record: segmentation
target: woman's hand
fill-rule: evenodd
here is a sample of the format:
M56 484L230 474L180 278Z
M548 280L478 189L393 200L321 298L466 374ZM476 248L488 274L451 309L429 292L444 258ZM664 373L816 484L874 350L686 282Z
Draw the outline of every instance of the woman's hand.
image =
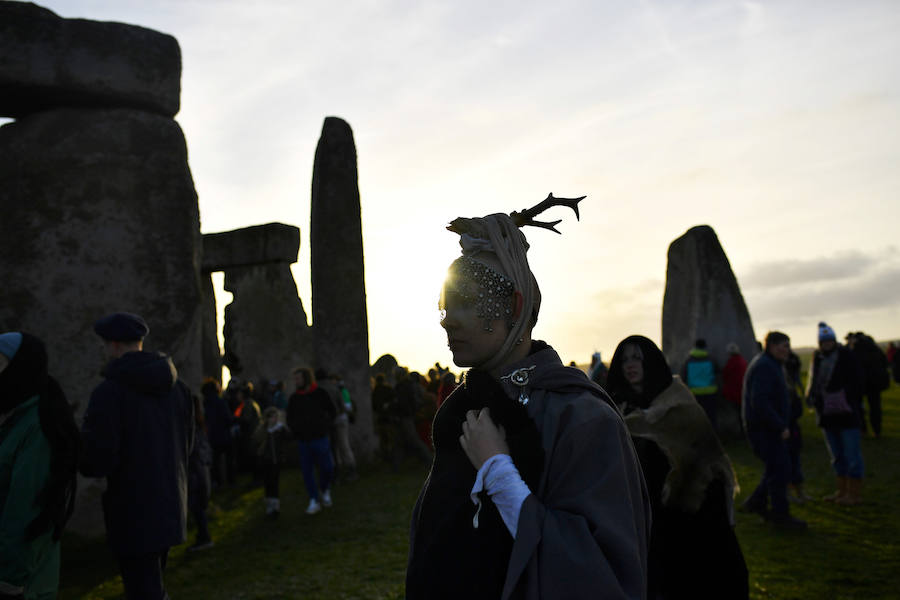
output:
M509 454L505 431L502 425L498 428L490 417L489 408L485 408L480 411L470 410L466 412L466 419L462 425L463 434L459 438L461 446L477 471L491 457L498 454Z

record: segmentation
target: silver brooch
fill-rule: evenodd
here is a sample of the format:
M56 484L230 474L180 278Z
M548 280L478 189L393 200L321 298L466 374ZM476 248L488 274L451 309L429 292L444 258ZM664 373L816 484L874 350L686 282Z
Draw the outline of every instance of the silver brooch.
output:
M522 405L527 405L529 401L526 389L529 381L530 372L536 368L536 365L531 365L533 366L520 368L515 370L509 374L501 377L502 380L508 380L513 384L520 388L520 392L518 400Z

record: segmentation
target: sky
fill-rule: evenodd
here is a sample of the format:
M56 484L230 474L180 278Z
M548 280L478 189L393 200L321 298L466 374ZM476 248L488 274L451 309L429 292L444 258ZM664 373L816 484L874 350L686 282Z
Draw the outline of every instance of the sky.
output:
M547 196L584 196L579 223L566 208L554 209L562 235L528 230L530 263L542 288L543 304L534 336L552 343L565 362L586 363L597 350L608 361L620 339L637 332L660 342L667 247L690 227L706 223L715 229L741 286L758 339L771 329L785 330L795 346L815 345L817 321L826 319L839 334L862 329L880 340L900 338L900 260L897 237L900 209L900 4L894 1L783 0L768 2L688 1L421 1L43 0L40 4L65 17L131 23L171 34L180 42L183 64L181 109L176 118L185 132L204 234L277 221L301 227L301 251L293 271L307 315L312 314L309 274L309 202L314 152L325 116L340 116L352 126L357 148L364 245L371 360L388 352L413 369L452 363L436 310L438 292L449 264L458 254L458 236L443 229L452 218L521 210ZM229 302L217 276L219 305Z

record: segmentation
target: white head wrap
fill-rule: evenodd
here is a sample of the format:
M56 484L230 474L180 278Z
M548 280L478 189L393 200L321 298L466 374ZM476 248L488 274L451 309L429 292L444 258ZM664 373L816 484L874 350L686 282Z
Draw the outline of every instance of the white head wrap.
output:
M502 274L513 282L514 289L522 294L523 300L522 308L518 317L512 325L502 347L494 357L480 368L490 370L503 365L520 338L531 328L536 320L540 304L540 292L536 281L530 269L526 254L529 247L527 239L509 215L500 212L479 218L465 219L469 232L461 233L460 244L462 248L462 255L482 263L494 270L493 266L479 258L479 254L494 256L502 269Z
M530 269L526 255L529 245L520 228L526 225L540 227L559 233L554 226L562 221L542 222L533 219L545 210L554 206L565 206L571 208L579 217L578 204L585 196L574 198L555 198L551 192L540 204L521 212L515 211L511 214L497 213L478 218L458 218L451 222L447 229L459 234L463 258L480 264L497 276L494 283L499 283L501 289L505 286L504 277L512 282L513 289L522 295L523 302L520 313L514 322L510 322L510 331L498 353L480 368L490 371L506 364L513 349L536 322L541 300L539 287ZM485 294L485 305L488 300L495 301L496 292ZM502 272L498 273L495 267L498 262ZM495 309L494 314L500 317L500 312Z

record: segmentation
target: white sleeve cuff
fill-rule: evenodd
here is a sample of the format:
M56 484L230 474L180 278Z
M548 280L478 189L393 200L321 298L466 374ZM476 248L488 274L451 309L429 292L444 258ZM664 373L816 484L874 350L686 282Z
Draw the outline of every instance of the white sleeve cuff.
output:
M481 501L478 495L481 491L486 491L498 509L506 527L515 539L517 531L517 524L523 502L531 492L519 474L510 456L506 454L497 454L488 459L478 471L470 496L477 508L473 521L473 527L478 528L478 519L481 507Z

